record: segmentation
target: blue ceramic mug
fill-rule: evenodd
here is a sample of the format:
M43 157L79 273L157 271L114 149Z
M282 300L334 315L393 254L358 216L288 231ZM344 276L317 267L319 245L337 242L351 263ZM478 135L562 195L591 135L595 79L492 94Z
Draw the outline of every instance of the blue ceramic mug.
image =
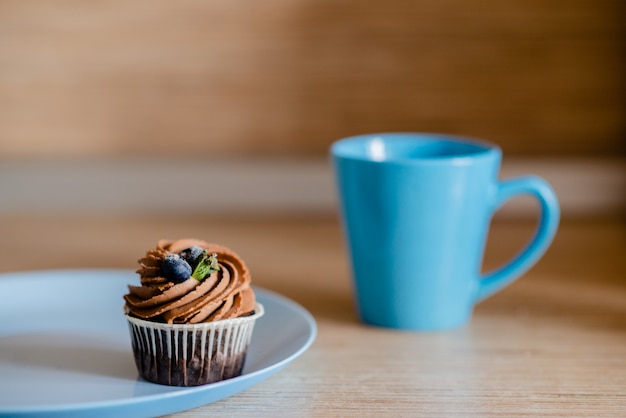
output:
M398 329L432 331L461 327L470 320L475 304L493 294L526 272L544 253L550 244L558 227L560 212L556 195L548 183L536 175L500 181L498 177L501 159L501 149L489 143L445 135L410 133L384 133L351 137L335 142L330 149L335 171L343 224L352 270L358 312L364 323ZM495 211L509 199L522 193L534 196L540 203L540 218L535 235L519 254L498 270L485 275L480 273L490 221Z

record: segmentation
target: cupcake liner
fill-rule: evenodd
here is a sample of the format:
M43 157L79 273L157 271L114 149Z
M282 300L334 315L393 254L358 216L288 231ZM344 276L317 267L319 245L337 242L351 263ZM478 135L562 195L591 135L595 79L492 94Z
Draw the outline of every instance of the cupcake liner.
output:
M128 322L135 362L140 375L146 380L156 383L173 386L197 386L239 376L242 372L255 321L264 314L263 306L256 302L254 314L243 317L196 324L169 324L153 322L134 317L125 312Z

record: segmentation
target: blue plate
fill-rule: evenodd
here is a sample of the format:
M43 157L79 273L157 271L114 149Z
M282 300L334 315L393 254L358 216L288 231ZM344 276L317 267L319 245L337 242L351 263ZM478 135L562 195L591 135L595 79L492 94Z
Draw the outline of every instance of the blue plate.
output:
M35 417L99 417L103 416L144 417L171 414L219 400L245 390L274 374L303 353L315 341L316 324L311 314L298 304L278 294L255 287L257 299L264 305L265 315L257 321L243 374L235 378L203 386L187 388L157 385L138 378L132 354L127 324L121 312L127 285L137 281L136 274L125 270L59 270L17 273L0 275L0 415Z

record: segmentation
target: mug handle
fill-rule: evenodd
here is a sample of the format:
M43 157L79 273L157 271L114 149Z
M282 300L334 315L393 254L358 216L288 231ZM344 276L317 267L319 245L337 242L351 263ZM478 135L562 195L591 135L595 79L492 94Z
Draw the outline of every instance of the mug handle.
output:
M483 276L479 280L476 302L484 300L515 280L531 268L547 250L553 239L559 224L560 210L557 197L551 186L541 178L534 175L502 181L498 183L496 191L494 212L500 208L506 201L518 195L527 194L536 197L540 204L540 216L538 225L534 235L527 245L511 260L503 266L494 271Z

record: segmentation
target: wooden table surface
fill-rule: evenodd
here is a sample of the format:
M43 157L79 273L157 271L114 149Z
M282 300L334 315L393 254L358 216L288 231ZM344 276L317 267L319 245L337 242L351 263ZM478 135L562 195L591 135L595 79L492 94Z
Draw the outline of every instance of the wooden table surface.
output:
M626 416L626 225L616 220L575 221L563 222L553 245L538 265L521 279L477 307L472 323L462 329L441 333L398 332L361 325L354 314L350 282L341 233L335 219L255 219L152 218L66 218L0 217L0 272L60 268L135 268L136 259L159 238L196 237L229 245L245 258L253 274L253 284L271 289L297 301L313 314L318 324L318 337L310 349L279 373L235 396L175 415L182 417L219 416L291 417L432 416ZM486 266L491 268L514 253L531 233L531 222L496 221L487 247Z

